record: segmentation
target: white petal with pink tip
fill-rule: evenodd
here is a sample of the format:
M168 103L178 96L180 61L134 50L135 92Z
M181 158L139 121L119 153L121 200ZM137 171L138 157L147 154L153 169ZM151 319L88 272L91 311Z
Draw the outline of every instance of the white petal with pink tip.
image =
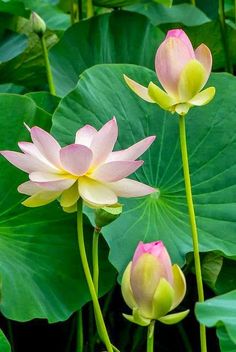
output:
M132 173L136 171L143 163L143 161L138 160L140 161L114 161L103 164L94 171L90 176L91 178L102 181L103 182L113 182L118 181L128 176Z
M128 148L120 151L116 151L111 153L108 157L107 161L114 161L135 160L145 152L154 141L156 137L157 136L151 136L142 140Z
M31 137L33 142L42 155L50 162L54 165L59 168L61 167L60 161L59 152L61 148L59 144L49 133L38 127L34 127L32 128L31 129Z
M85 126L78 130L76 134L75 143L78 144L84 145L88 147L89 147L95 134L97 133L97 130L93 127L89 125L85 125Z
M94 136L90 147L93 153L93 159L92 163L93 167L97 166L106 160L109 155L112 151L118 136L118 132L117 123L115 118L113 118L113 119L107 122Z
M130 198L128 197L138 197L147 195L152 193L155 192L155 189L149 186L134 180L125 178L121 180L113 183L109 183L108 186L115 192L117 196Z

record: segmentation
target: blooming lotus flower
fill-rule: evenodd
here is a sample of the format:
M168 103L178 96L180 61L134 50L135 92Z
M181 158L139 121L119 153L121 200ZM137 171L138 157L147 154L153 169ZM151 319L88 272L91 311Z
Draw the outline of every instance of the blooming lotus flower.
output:
M58 199L65 211L71 212L76 210L77 201L81 196L90 206L99 207L108 206L117 203L118 197L137 197L146 195L155 191L155 189L142 183L126 178L143 164L143 161L136 159L145 152L155 139L155 135L146 138L124 150L112 152L115 143L118 135L118 129L115 117L114 118L109 121L98 131L90 125L86 125L77 131L74 144L61 148L57 141L48 133L39 127L34 127L30 129L31 138L33 143L25 142L19 142L19 147L23 153L12 151L1 151L1 154L11 163L20 169L28 173L30 180L22 184L18 188L19 192L30 196L22 204L29 207L35 207L44 205Z
M186 292L186 284L184 275L178 265L171 265L171 261L168 253L165 247L161 241L147 243L139 242L132 260L128 265L123 275L121 286L123 298L127 304L132 310L133 315L123 315L130 321L146 327L153 320L158 320L166 324L173 324L179 322L188 314L189 310L178 313L168 314L167 313L177 307L184 297Z
M157 51L155 59L155 68L157 76L164 90L160 88L151 81L147 88L134 81L126 76L124 76L127 84L135 93L147 102L158 104L162 108L171 111L172 113L176 112L181 115L185 115L192 106L199 106L204 105L211 101L215 94L215 87L210 87L201 91L208 79L211 71L212 63L212 58L210 50L206 45L202 44L194 51L191 43L188 37L183 30L179 29L169 30L165 39L160 46Z

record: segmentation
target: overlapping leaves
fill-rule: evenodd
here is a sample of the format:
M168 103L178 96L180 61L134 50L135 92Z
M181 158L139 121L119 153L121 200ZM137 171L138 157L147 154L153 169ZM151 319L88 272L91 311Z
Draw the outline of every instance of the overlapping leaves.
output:
M147 183L159 189L154 195L138 199L121 200L125 205L123 215L103 231L111 249L110 259L119 271L123 269L132 256L138 241L150 241L162 239L170 252L173 261L183 264L186 252L192 251L191 234L186 203L178 135L178 117L163 111L153 104L148 104L134 95L125 84L123 78L123 73L141 83L146 84L151 80L155 82L155 74L147 69L130 65L101 65L87 70L82 76L75 90L62 100L53 118L53 132L60 141L64 144L72 142L76 129L86 123L99 127L113 115L117 116L119 127L119 147L124 148L144 137L153 134L157 135L157 140L144 156L145 164L135 176L137 180ZM217 250L229 256L236 255L236 239L235 235L236 227L235 217L236 211L236 157L235 153L236 137L236 131L235 116L233 107L236 97L236 83L235 78L225 74L216 74L212 76L210 84L217 87L217 95L213 102L205 107L192 109L187 118L187 129L192 183L200 240L200 249L204 251Z

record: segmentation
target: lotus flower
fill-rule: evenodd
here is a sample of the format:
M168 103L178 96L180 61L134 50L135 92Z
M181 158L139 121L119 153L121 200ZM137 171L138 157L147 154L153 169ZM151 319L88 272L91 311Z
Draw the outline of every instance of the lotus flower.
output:
M147 243L139 242L132 260L128 265L123 275L121 286L123 298L127 304L132 310L133 315L124 315L128 320L143 326L149 325L152 320L158 320L166 324L173 324L179 322L188 314L188 310L182 312L171 314L167 313L177 307L184 297L186 290L186 284L184 275L178 265L171 265L171 261L168 253L165 247L161 241Z
M204 105L211 101L215 94L215 87L210 87L201 91L208 79L211 71L212 63L212 58L210 50L206 45L202 44L194 51L191 43L188 37L183 30L179 29L169 30L165 39L158 49L156 54L155 63L156 74L164 90L160 88L151 81L147 88L134 81L126 76L124 76L127 84L135 93L147 102L158 104L162 108L171 111L172 113L176 112L181 115L185 115L192 106L199 106Z
M59 199L61 205L65 211L70 212L75 211L77 202L80 196L91 206L100 207L116 204L118 200L117 196L124 197L137 197L146 195L155 191L155 189L142 183L126 178L143 164L143 161L136 159L147 150L154 140L155 136L148 137L124 150L112 152L115 143L118 135L118 130L116 119L109 120L98 132L94 127L87 125L78 130L76 134L75 143L62 148L58 143L49 133L38 127L34 127L30 129L31 138L33 143L25 142L19 142L19 147L23 153L12 151L1 151L1 154L12 164L29 174L30 181L25 182L18 187L19 192L30 196L22 204L29 207L35 207L45 205L57 199Z

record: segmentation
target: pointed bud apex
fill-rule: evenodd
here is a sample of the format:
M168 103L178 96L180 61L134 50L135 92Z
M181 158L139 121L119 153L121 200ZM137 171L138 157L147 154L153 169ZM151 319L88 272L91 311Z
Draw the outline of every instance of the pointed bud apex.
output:
M32 24L32 28L33 32L39 35L39 36L43 36L46 30L46 25L44 21L37 13L33 12L32 13L30 19L30 20Z
M97 208L95 211L95 223L98 228L101 228L109 224L115 220L121 215L122 211L122 205L118 203L114 205L109 207Z

